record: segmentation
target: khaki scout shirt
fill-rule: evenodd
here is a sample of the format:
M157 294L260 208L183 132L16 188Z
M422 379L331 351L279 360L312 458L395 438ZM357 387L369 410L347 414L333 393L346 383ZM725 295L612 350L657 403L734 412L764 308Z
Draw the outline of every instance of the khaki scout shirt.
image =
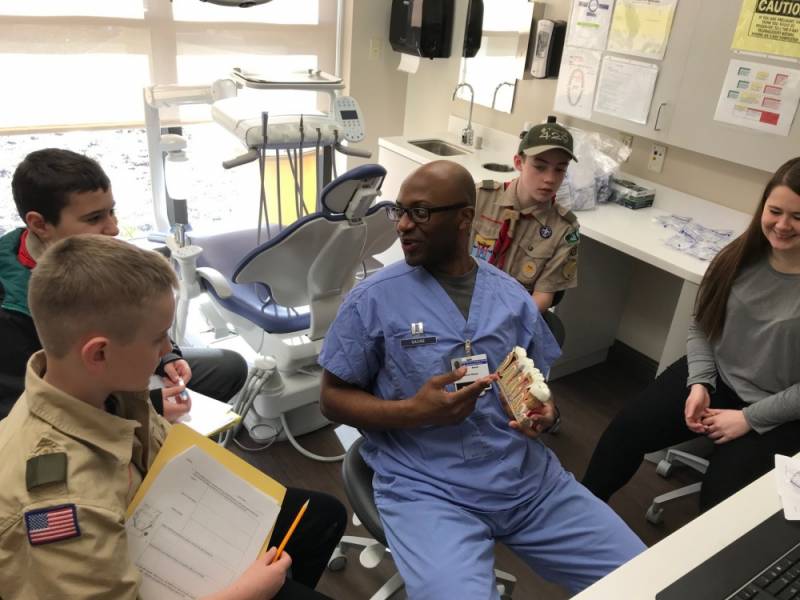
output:
M62 392L41 379L47 367L44 352L37 352L28 363L25 392L16 403L8 417L0 422L0 563L0 596L3 600L30 599L136 599L141 576L129 557L124 519L126 508L161 446L169 426L152 408L145 394L118 393L111 400L118 416L100 410ZM76 535L72 534L66 539L35 544L30 541L26 513L74 504L77 521ZM66 461L51 460L55 454L65 454Z
M518 180L513 180L506 190L500 182L486 181L478 185L476 211L470 239L471 255L488 261L492 257L495 244L505 221L509 221L510 246L506 254L503 270L519 281L531 292L555 292L577 286L577 264L579 239L577 218L571 211L556 203L551 203L520 209L516 191Z

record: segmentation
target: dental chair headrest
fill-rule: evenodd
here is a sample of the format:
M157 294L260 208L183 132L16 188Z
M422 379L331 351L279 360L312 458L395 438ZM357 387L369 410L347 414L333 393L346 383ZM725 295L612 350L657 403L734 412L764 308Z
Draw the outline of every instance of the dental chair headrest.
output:
M352 169L343 174L324 187L321 193L320 200L325 212L332 214L345 214L349 221L362 219L375 198L380 195L380 188L386 175L386 168L376 164L367 164Z

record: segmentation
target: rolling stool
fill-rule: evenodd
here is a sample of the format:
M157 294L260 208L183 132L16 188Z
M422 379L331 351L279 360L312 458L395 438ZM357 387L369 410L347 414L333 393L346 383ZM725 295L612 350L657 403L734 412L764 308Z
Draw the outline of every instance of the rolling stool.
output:
M329 568L334 571L343 570L347 562L346 551L356 549L361 550L359 557L360 563L367 568L375 568L386 554L390 552L374 500L372 483L373 471L363 460L360 453L360 448L364 441L363 437L356 440L347 451L342 468L345 491L354 512L353 520L356 525L362 524L375 539L345 535L329 561ZM399 573L395 573L369 600L387 600L404 589L404 583ZM495 569L497 587L502 600L511 600L516 578L510 573Z
M697 442L703 443L702 447L696 445L691 448L694 452L689 452L684 449L671 448L667 450L666 456L657 464L656 472L663 477L668 478L676 466L687 466L704 475L709 465L709 461L701 456L711 454L707 448L709 444L706 439L698 438ZM702 485L701 481L677 489L655 497L647 511L645 517L650 523L659 524L663 521L663 505L670 501L700 492Z

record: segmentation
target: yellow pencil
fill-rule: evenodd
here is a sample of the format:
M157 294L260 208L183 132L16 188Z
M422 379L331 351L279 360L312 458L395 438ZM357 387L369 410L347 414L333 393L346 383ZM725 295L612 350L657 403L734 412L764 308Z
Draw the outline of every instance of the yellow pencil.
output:
M282 540L272 561L272 564L279 559L285 547L305 512L311 499L308 499L302 506L289 529Z

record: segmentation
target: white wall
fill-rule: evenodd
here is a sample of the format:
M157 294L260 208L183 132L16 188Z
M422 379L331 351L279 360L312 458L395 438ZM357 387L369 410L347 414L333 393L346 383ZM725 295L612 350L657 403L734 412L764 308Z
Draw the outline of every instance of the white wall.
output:
M448 117L452 113L466 117L468 103L452 100L453 90L458 82L461 53L467 13L468 0L455 0L455 10L451 57L447 59L422 59L417 72L408 76L404 129L403 134L407 136L428 135L434 132L446 130ZM399 54L395 54L396 58L395 66L399 60Z
M424 60L415 75L398 73L399 54L393 52L386 41L385 54L381 61L368 61L363 56L369 50L369 36L373 34L388 38L389 0L348 0L348 4L355 9L357 26L353 33L351 88L364 107L366 103L374 114L368 114L369 139L374 143L376 137L402 134L409 136L424 135L446 130L449 114L466 117L468 102L451 99L453 89L458 82L461 43L466 16L467 0L457 0L454 33L454 49L450 59ZM710 157L679 148L669 147L661 175L646 170L651 140L636 137L631 157L624 166L625 171L704 199L750 213L757 204L762 190L770 174L759 170ZM652 358L659 357L655 342L669 326L667 322L669 294L657 294L659 286L673 286L664 274L643 265L635 271L632 289L636 290L629 298L619 333L620 340ZM526 121L541 122L552 111L556 80L523 80L518 82L514 110L510 115L475 105L473 113L473 122L516 135ZM545 5L545 17L567 20L571 0L538 0ZM581 127L605 131L609 130L580 121ZM739 11L739 3L731 2L730 10Z
M342 63L343 76L348 85L348 93L357 99L364 114L366 126L366 140L357 146L370 151L374 154L368 161L350 158L348 162L350 167L366 162L377 162L377 137L402 134L406 104L407 74L395 70L400 56L391 50L388 39L391 3L387 0L346 0L345 6Z

